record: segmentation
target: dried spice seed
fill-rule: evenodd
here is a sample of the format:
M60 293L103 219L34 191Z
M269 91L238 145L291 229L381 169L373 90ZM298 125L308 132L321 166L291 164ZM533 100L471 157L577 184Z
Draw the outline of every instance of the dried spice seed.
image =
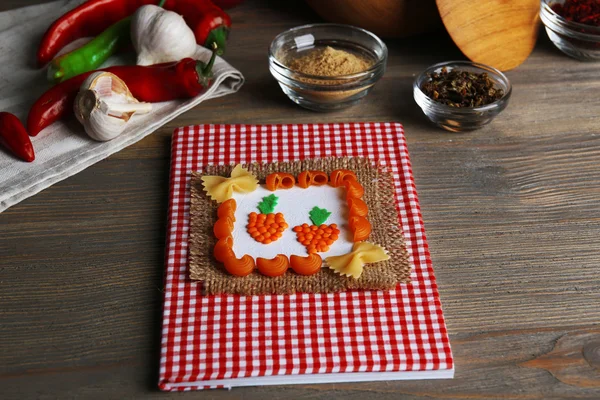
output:
M429 80L421 85L421 89L428 97L437 102L453 107L461 108L466 107L477 107L486 105L495 102L504 96L503 89L495 87L494 83L485 72L480 74L456 69L449 70L444 66L439 72L435 72L428 74Z

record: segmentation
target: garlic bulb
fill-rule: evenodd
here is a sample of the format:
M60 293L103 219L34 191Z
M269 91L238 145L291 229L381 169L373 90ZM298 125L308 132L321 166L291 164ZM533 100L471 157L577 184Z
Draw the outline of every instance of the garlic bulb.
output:
M83 125L87 134L93 139L100 141L107 141L113 139L122 133L131 117L136 113L149 113L153 106L149 103L142 103L135 99L124 82L114 74L106 72L96 72L88 77L83 83L74 103L74 109L76 117Z
M146 5L137 9L132 17L131 26L131 36L134 47L138 55L137 65L149 65L167 62L178 61L184 58L194 56L197 48L196 40L194 33L179 14L154 5Z

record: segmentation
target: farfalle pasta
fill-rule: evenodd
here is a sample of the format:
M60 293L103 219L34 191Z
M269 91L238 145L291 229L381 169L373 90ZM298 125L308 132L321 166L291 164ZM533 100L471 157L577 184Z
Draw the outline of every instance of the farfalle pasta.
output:
M243 193L251 192L257 189L258 185L258 179L238 163L232 171L230 177L228 178L220 176L205 176L201 178L202 180L204 189L208 196L214 200L220 203L232 198L234 192Z
M352 252L344 255L327 257L325 260L328 267L341 275L352 277L357 280L361 275L365 264L370 264L382 261L388 260L390 257L384 248L375 244L367 242L358 242L354 244Z

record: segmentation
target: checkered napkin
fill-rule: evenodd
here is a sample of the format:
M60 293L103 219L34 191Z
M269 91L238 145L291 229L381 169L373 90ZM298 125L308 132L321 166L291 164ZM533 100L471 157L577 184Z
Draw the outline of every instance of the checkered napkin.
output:
M296 125L205 125L178 129L173 135L165 293L159 385L162 390L171 391L276 384L435 378L453 377L453 360L430 258L402 126L394 123L361 123L357 124ZM399 216L413 265L412 284L402 284L392 291L354 291L332 294L310 294L251 296L224 295L201 296L201 284L189 281L187 259L189 231L190 173L204 165L286 161L329 156L356 156L379 160L390 167L396 180L396 199Z

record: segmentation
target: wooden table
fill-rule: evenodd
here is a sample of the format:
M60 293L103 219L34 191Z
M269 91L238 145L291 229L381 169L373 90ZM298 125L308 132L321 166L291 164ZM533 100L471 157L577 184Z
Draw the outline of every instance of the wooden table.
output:
M535 51L525 64L507 74L515 87L509 108L488 127L471 133L449 134L430 125L412 99L411 85L416 74L432 63L462 57L445 33L404 40L388 40L390 55L386 75L360 107L329 114L317 114L297 107L285 97L268 72L266 50L273 37L285 29L319 19L301 2L251 1L231 12L235 26L226 58L245 75L247 82L239 93L202 104L140 142L0 214L0 398L159 398L180 396L157 392L162 285L171 132L176 126L199 123L284 123L356 121L401 121L405 126L418 190L456 364L456 379L447 381L360 383L249 388L191 394L185 397L225 399L314 398L480 398L508 397L521 399L600 398L600 99L600 65L578 62L557 51L543 32ZM41 0L3 1L0 9L41 2Z

